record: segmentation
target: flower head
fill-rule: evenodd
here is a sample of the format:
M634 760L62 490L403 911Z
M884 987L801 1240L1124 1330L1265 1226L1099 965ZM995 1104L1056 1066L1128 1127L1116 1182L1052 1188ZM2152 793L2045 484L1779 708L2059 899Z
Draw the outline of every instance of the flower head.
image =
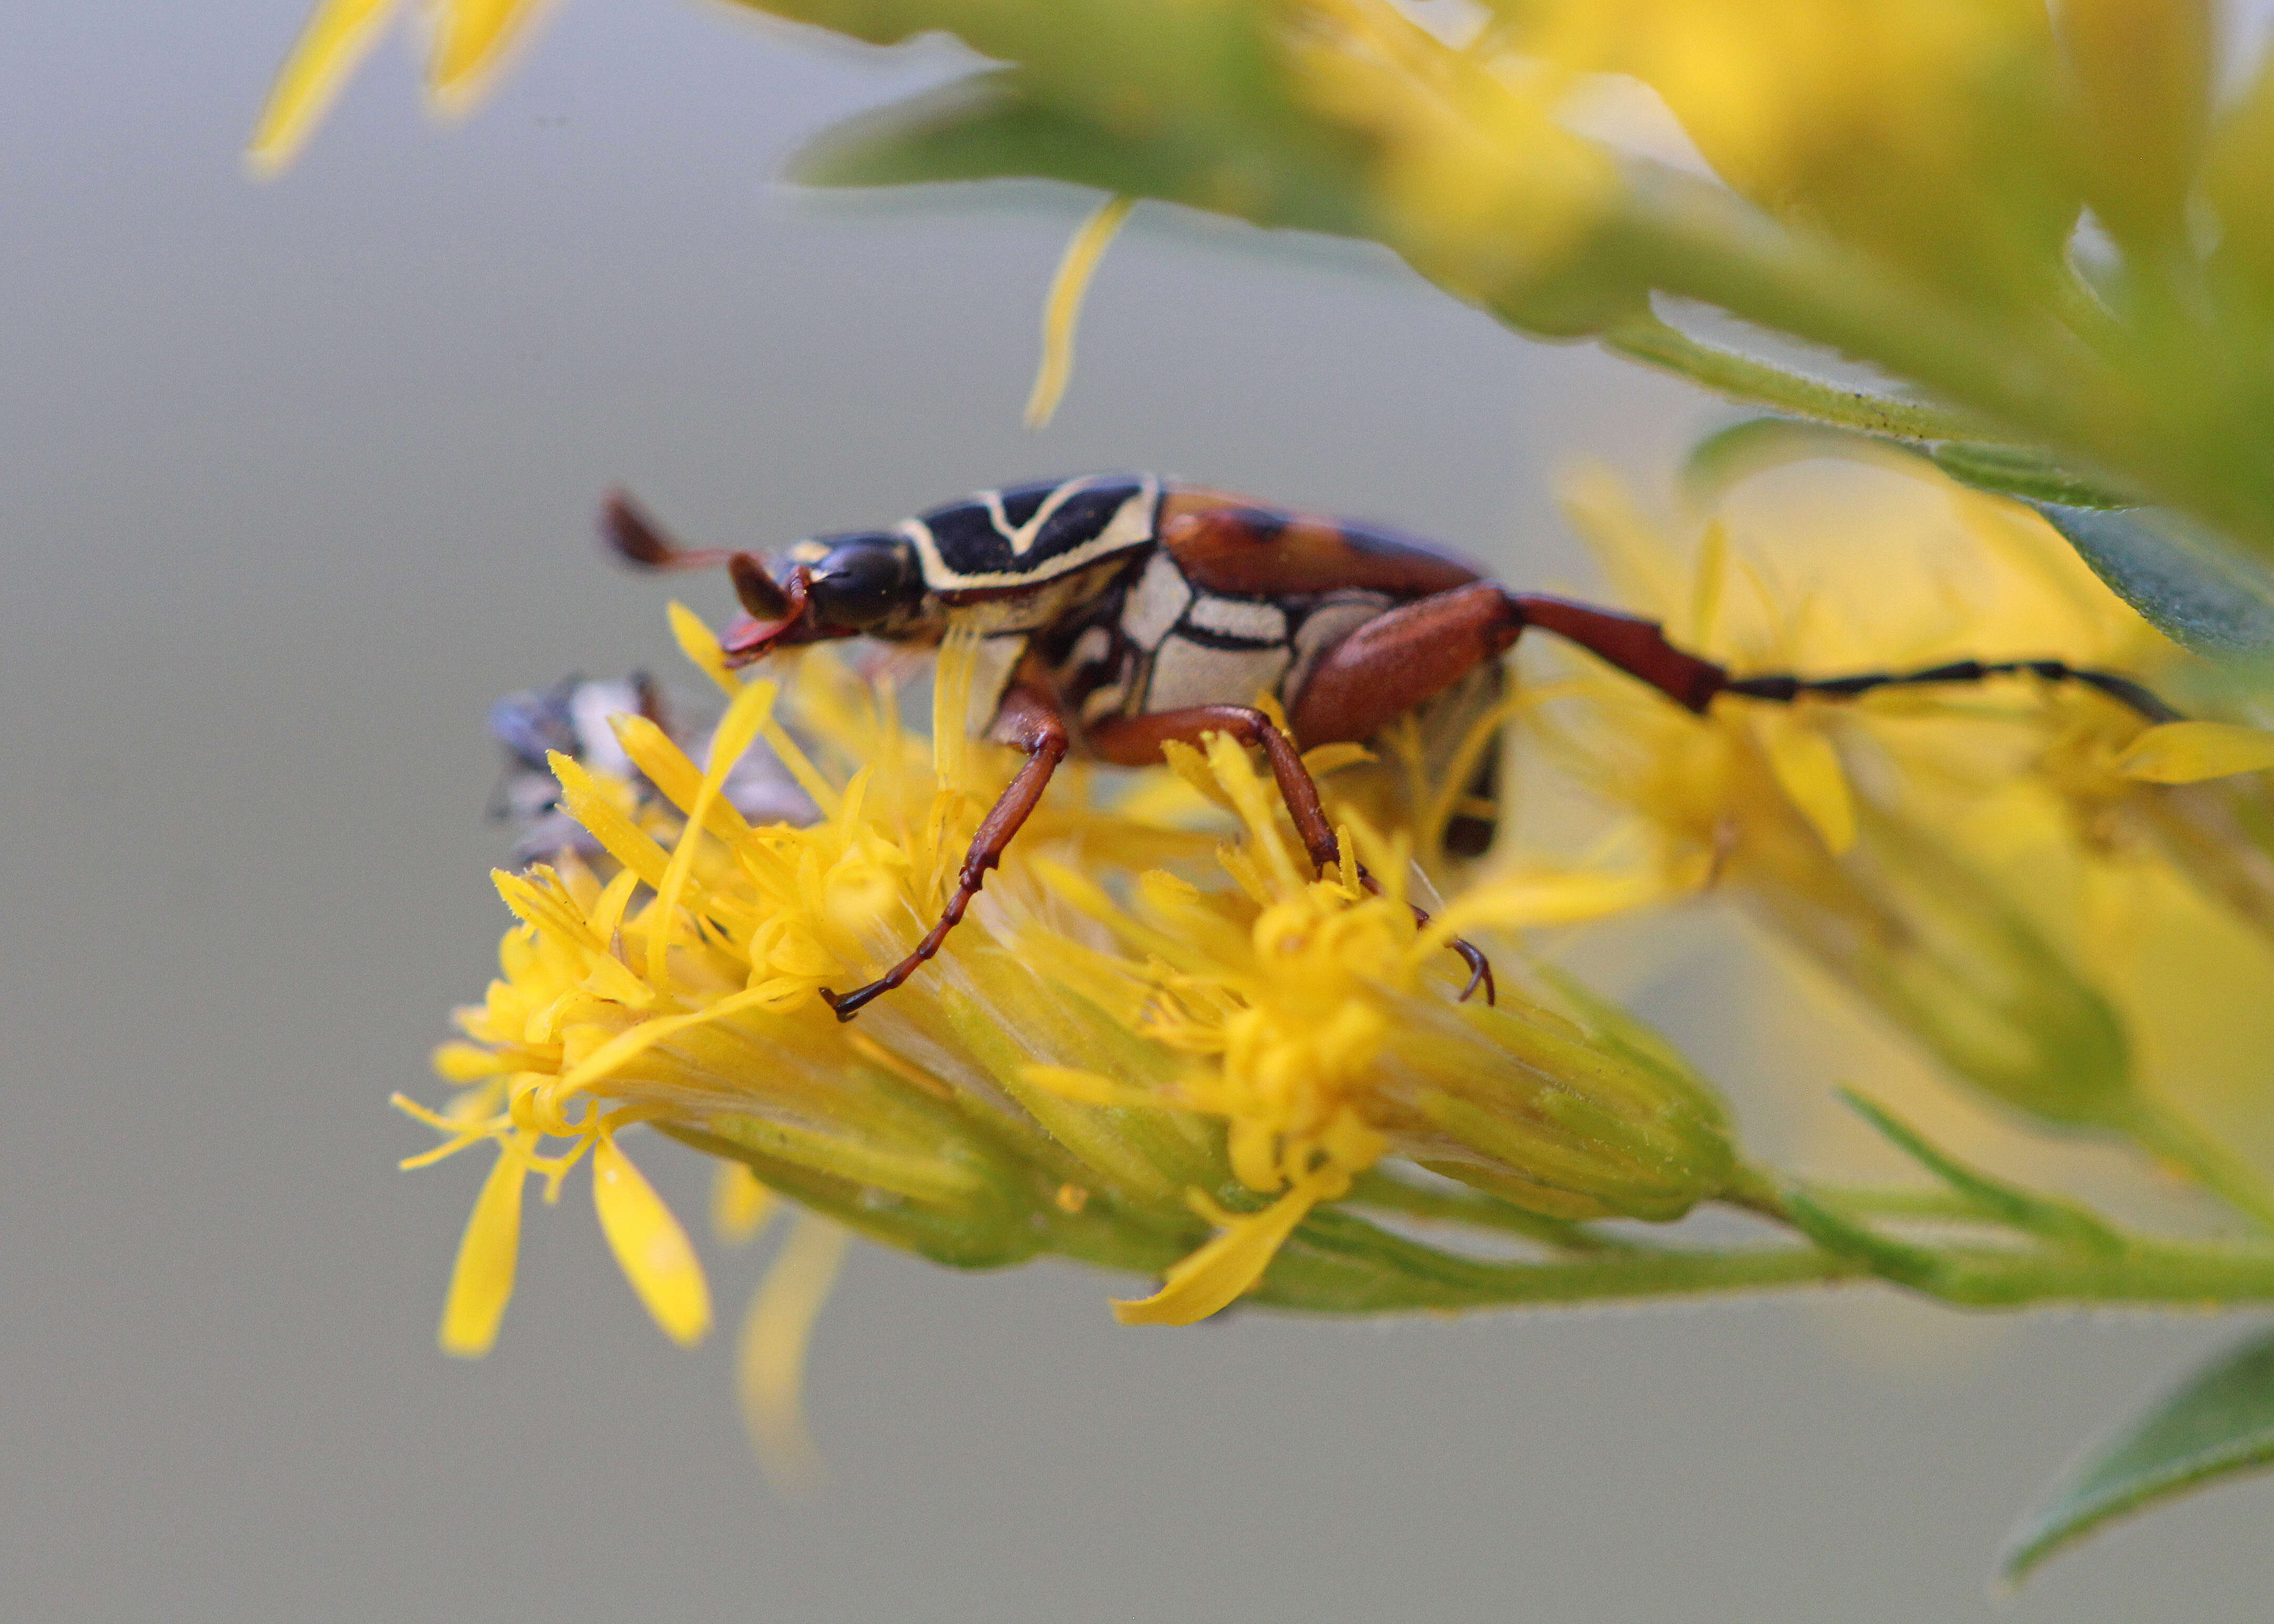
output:
M1077 771L1050 795L936 961L848 1026L819 996L889 966L937 914L1000 778L998 754L967 736L974 644L953 635L941 651L930 746L902 726L893 688L812 651L790 678L805 749L774 715L781 691L727 673L708 631L676 611L682 642L732 695L702 766L644 718L616 718L622 751L661 799L628 801L581 763L556 756L562 804L599 853L496 877L517 923L501 945L501 974L437 1062L465 1090L443 1111L409 1107L448 1136L433 1156L488 1142L500 1157L469 1229L443 1335L462 1352L486 1347L509 1291L523 1183L539 1175L548 1195L588 1156L604 1233L659 1326L689 1341L709 1324L708 1297L690 1244L618 1143L641 1124L716 1155L852 1231L960 1267L997 1267L1049 1252L1170 1274L1168 1287L1127 1316L1185 1322L1261 1288L1283 1244L1382 1161L1397 1157L1490 1192L1497 1205L1555 1222L1615 1214L1671 1219L1725 1187L1735 1165L1718 1102L1656 1040L1569 987L1465 1004L1452 934L1491 922L1492 906L1457 899L1428 925L1405 900L1414 835L1350 823L1343 872L1310 877L1272 792L1229 739L1179 760L1190 779L1236 810L1244 839L1224 846L1189 825L1208 802L1162 772L1107 809ZM821 815L808 825L751 825L723 793L742 752L763 741L787 766ZM1400 803L1388 770L1359 786L1376 807ZM1320 771L1362 752L1314 752ZM1360 876L1359 853L1384 878L1377 893Z

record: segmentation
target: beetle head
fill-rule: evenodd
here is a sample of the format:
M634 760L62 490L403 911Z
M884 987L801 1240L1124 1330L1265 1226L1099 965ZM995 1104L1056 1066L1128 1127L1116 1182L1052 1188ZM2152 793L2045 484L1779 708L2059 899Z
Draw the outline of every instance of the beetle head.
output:
M779 583L748 554L735 554L729 562L735 587L749 618L731 628L723 641L730 665L749 665L776 646L793 646L859 635L892 640L914 635L927 620L927 594L915 550L907 538L890 532L857 532L798 543L781 560Z
M937 630L937 606L927 592L915 545L905 536L892 532L853 532L801 541L787 550L772 574L751 553L681 548L620 491L611 493L602 511L602 534L618 557L640 568L674 570L727 566L748 616L729 628L721 642L730 665L752 664L771 650L862 635L890 640L916 638Z

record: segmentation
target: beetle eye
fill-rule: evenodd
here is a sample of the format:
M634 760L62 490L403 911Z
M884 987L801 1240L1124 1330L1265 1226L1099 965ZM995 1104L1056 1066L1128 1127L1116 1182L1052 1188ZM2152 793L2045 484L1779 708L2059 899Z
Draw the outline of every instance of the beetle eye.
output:
M874 537L845 542L832 547L814 567L809 589L819 619L827 625L867 628L885 620L894 609L921 596L921 583L906 545L895 538Z

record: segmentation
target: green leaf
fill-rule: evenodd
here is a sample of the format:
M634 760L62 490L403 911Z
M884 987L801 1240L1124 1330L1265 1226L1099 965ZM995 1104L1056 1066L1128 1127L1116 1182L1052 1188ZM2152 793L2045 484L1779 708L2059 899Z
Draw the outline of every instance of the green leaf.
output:
M2183 515L2162 509L2099 510L2045 500L2029 500L2107 585L2165 635L2196 652L2220 658L2274 654L2274 572Z
M2030 447L1951 440L1936 444L1927 452L1936 465L1962 484L1989 492L2086 509L2116 509L2139 507L2141 499L2137 492L2119 491L2105 482L2074 473Z
M1023 177L1060 181L1122 195L1162 199L1242 218L1267 227L1291 227L1344 236L1367 237L1353 178L1327 149L1287 125L1260 120L1253 140L1230 147L1211 131L1173 120L1113 125L1036 94L1028 70L1013 68L980 73L841 123L810 141L792 161L789 177L803 184L835 187L870 187Z
M2274 1464L2274 1332L2265 1332L2231 1350L2090 1451L2066 1473L2043 1507L2013 1532L1999 1561L2000 1573L2008 1583L2017 1583L2052 1554L2111 1520L2233 1475Z
M1984 1217L2010 1227L2095 1252L2117 1252L2123 1250L2124 1238L2097 1214L2078 1204L2037 1193L1985 1174L1943 1151L1888 1110L1853 1089L1841 1088L1839 1096L1887 1139L1941 1180Z

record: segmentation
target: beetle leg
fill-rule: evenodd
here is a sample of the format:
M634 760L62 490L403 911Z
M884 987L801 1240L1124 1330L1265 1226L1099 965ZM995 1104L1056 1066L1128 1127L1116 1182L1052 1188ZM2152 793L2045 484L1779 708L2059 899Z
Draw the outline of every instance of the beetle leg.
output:
M1340 866L1340 848L1317 788L1295 745L1263 712L1248 707L1216 704L1151 715L1114 718L1091 726L1085 739L1091 753L1102 760L1125 765L1158 764L1163 744L1173 740L1198 747L1206 733L1224 733L1243 746L1263 748L1280 793L1314 867L1322 871ZM1489 1003L1496 1002L1496 989L1488 962L1479 948L1457 937L1447 945L1461 956L1472 974L1460 998L1465 1002L1482 984ZM1381 886L1361 865L1358 876L1368 892L1380 895ZM1429 914L1411 903L1418 925L1427 926Z
M1809 694L1829 698L1852 698L1880 688L1979 682L1996 676L2026 673L2051 681L2070 681L2091 688L2117 700L2153 725L2182 719L2181 714L2139 683L2121 674L2097 668L2074 666L2057 659L2041 658L1987 662L1969 659L1904 673L1868 673L1833 678L1808 679L1788 674L1761 675L1728 680L1725 692L1774 703L1787 703Z
M1102 761L1128 766L1159 765L1163 744L1175 741L1200 748L1205 733L1224 733L1246 748L1261 748L1308 858L1321 872L1340 865L1341 850L1314 782L1293 741L1261 711L1250 707L1225 704L1201 706L1156 714L1111 718L1089 726L1085 735L1089 752Z
M1551 597L1513 593L1492 582L1478 582L1405 604L1363 624L1325 655L1295 701L1292 716L1296 734L1306 745L1371 739L1384 726L1506 650L1529 626L1553 632L1630 673L1693 711L1702 712L1728 680L1723 668L1668 643L1658 623Z
M959 873L957 888L938 921L909 954L880 978L842 996L824 989L820 993L842 1021L849 1021L872 999L900 986L936 953L981 890L988 869L998 865L1004 851L1037 805L1050 778L1068 750L1070 739L1065 723L1051 703L1035 688L1020 684L1007 690L998 714L996 735L1028 753L1026 762L980 825Z

